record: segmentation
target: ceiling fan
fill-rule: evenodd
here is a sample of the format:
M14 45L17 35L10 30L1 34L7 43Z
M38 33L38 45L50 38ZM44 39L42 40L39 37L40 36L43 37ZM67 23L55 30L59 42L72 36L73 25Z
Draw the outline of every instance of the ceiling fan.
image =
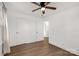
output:
M45 14L45 9L57 10L56 9L56 7L54 7L46 6L51 2L41 2L39 3L35 2L31 2L34 4L40 7L33 10L31 11L34 12L40 9L41 9L42 13Z

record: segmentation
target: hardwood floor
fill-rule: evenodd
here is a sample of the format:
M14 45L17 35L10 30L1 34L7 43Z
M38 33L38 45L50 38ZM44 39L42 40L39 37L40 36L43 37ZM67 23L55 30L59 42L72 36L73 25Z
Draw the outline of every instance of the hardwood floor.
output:
M11 47L11 53L9 54L4 55L6 56L76 56L76 55L68 52L55 46L48 44L47 41L39 41L41 42L37 42L28 44L24 44L13 47Z

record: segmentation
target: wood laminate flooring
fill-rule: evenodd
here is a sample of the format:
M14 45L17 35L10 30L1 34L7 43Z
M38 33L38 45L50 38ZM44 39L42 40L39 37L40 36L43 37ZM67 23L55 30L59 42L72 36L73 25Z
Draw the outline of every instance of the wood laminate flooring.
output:
M37 42L25 44L19 45L12 47L11 48L11 53L9 54L4 55L6 56L76 56L76 55L66 51L53 45L51 45L44 41L39 41L41 42Z

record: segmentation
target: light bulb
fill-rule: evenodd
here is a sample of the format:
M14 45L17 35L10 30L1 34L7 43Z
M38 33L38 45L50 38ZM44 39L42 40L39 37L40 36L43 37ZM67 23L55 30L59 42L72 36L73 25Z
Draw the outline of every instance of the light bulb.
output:
M42 6L41 11L45 11L45 8L43 7Z

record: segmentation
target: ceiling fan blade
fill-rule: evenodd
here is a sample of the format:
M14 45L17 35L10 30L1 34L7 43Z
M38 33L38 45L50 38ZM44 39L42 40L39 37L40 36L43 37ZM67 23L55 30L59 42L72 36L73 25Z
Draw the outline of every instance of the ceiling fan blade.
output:
M45 5L47 5L51 2L45 2Z
M48 9L56 10L56 7L54 7L46 6L47 10Z
M31 2L34 4L39 6L41 5L35 2Z
M37 10L38 10L42 8L38 8L33 10L31 11L33 12Z

